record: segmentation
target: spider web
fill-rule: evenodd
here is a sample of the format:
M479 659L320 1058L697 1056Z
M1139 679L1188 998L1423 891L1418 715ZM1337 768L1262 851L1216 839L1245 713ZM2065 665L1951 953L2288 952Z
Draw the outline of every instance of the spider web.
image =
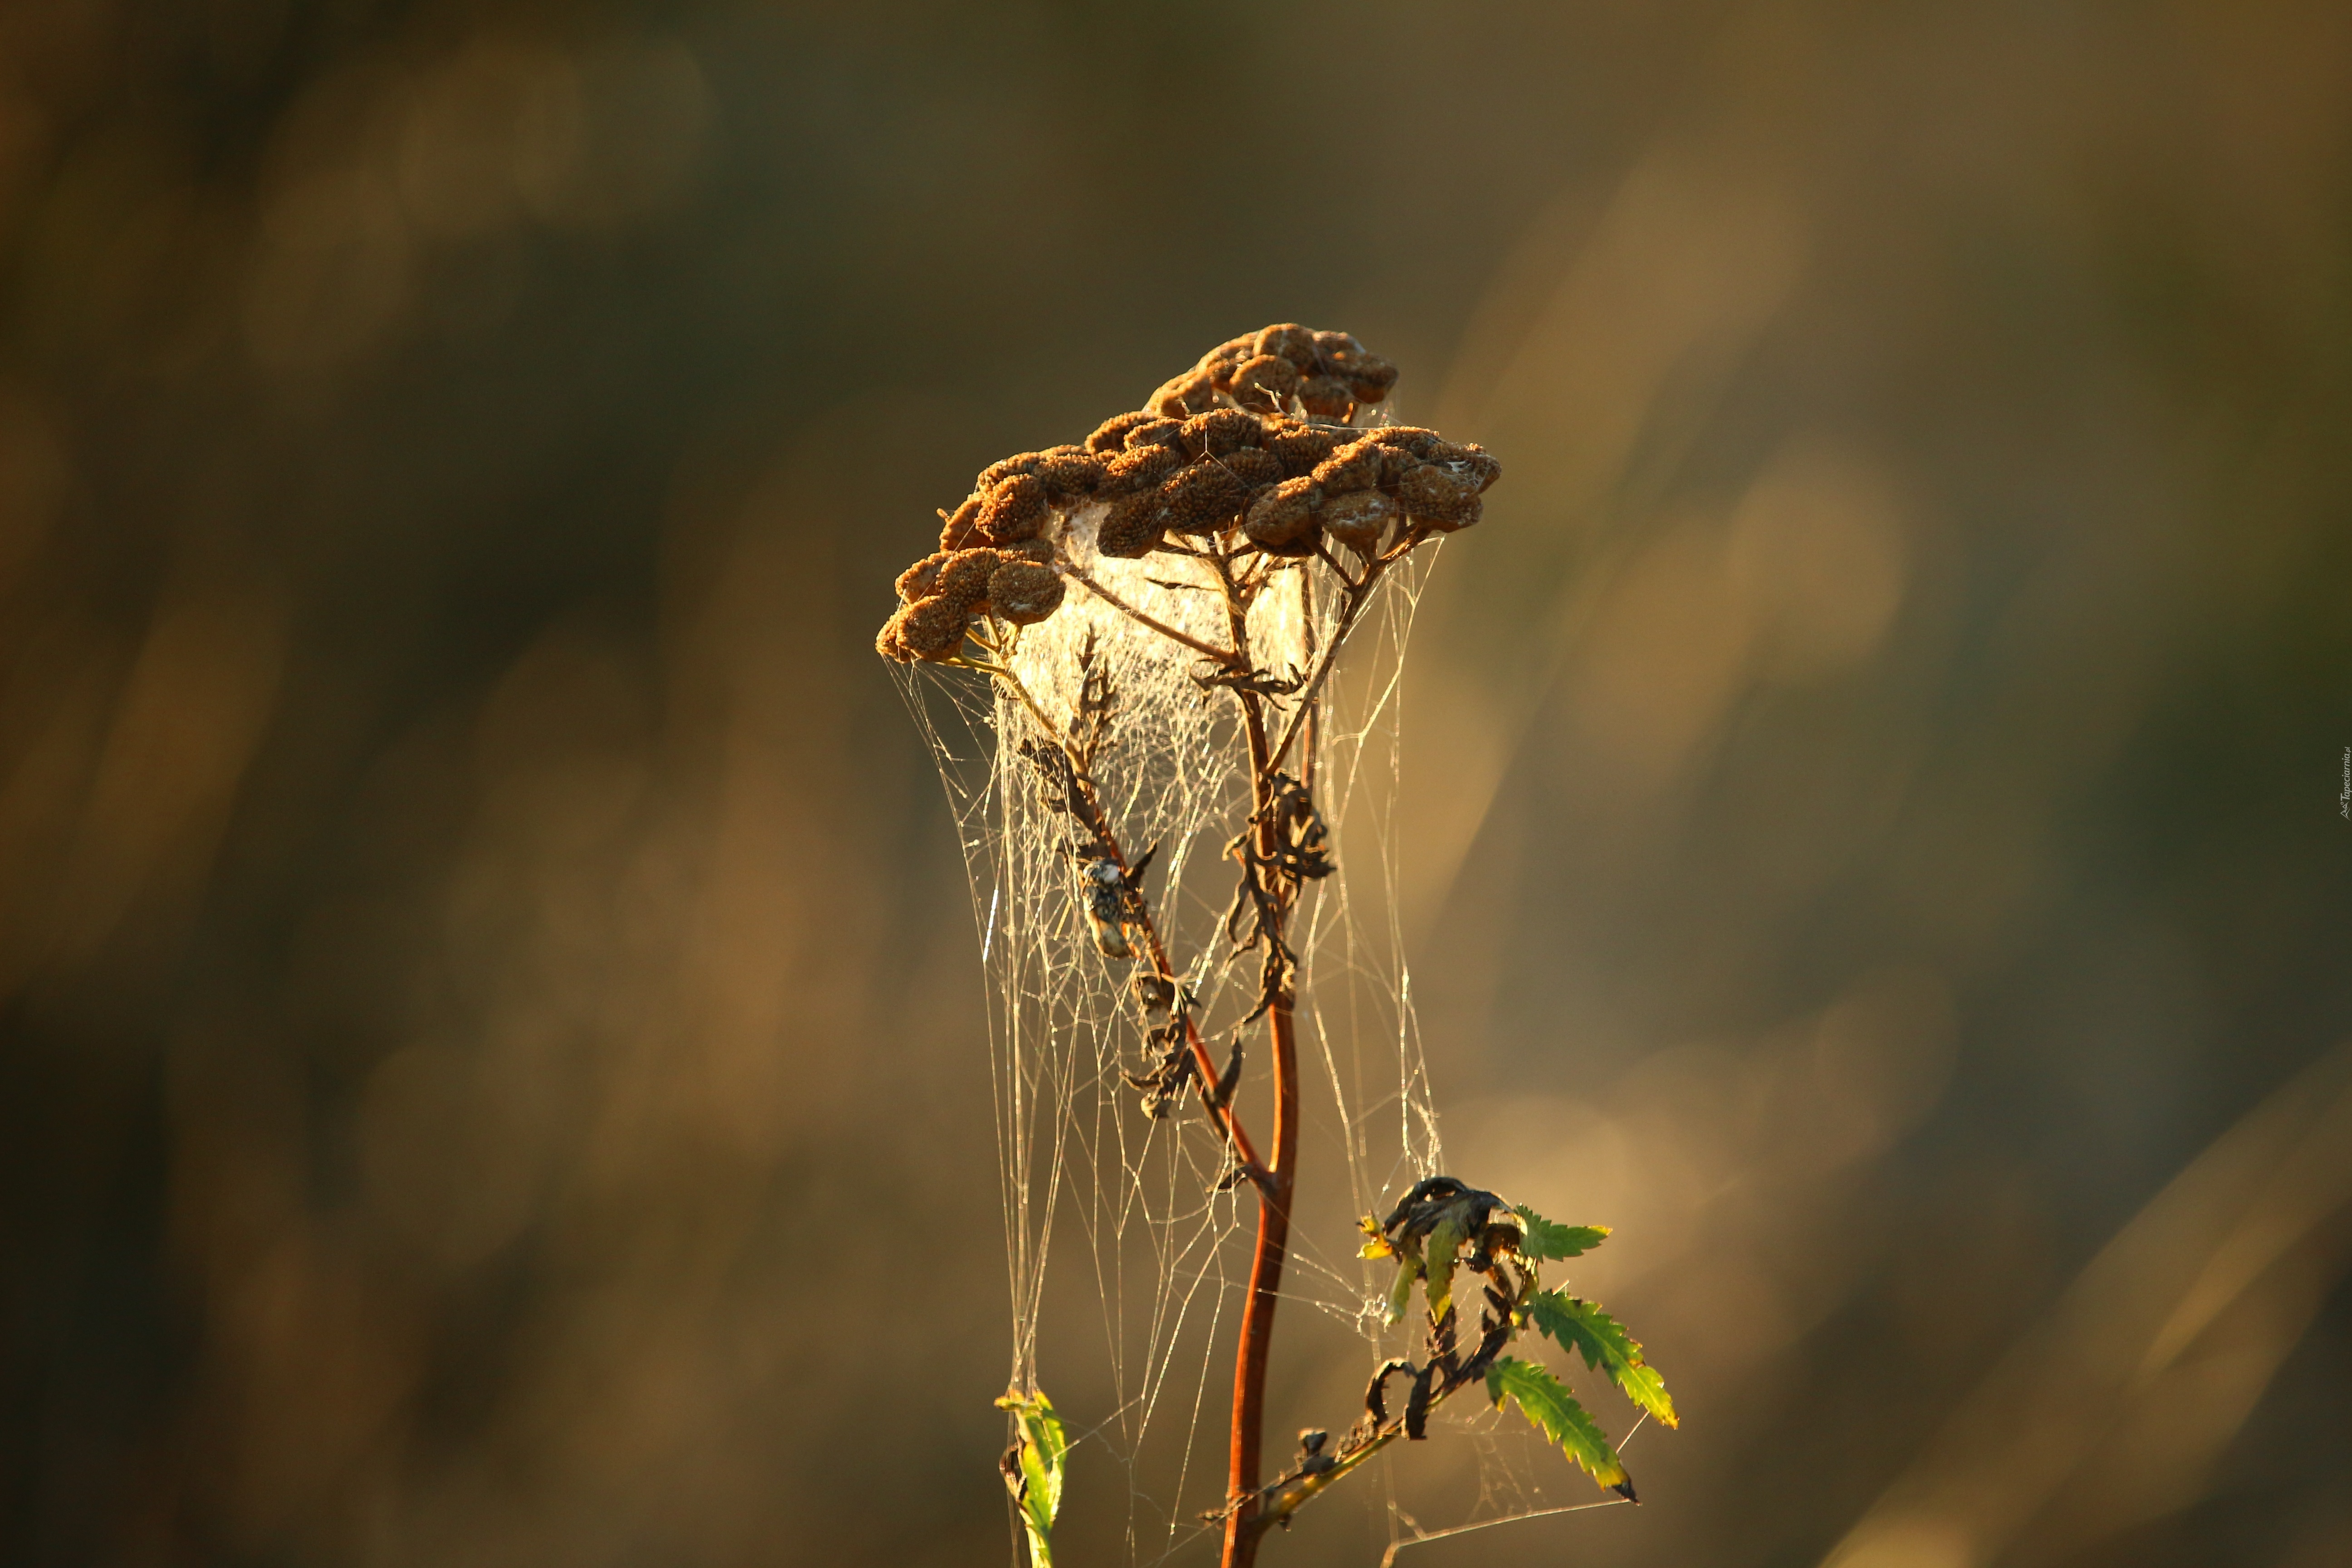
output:
M1171 962L1215 1055L1258 1000L1259 955L1234 956L1222 928L1239 875L1224 850L1249 817L1249 761L1235 698L1193 679L1202 660L1073 581L1063 606L1003 653L1029 700L982 674L933 666L901 667L902 690L938 761L966 859L989 994L993 1096L1011 1308L1010 1384L1051 1394L1073 1436L1062 1528L1099 1528L1106 1477L1123 1489L1126 1562L1213 1561L1223 1495L1234 1346L1247 1283L1257 1198L1190 1090L1164 1120L1147 1116L1123 1073L1147 1067L1150 1017L1128 983L1149 966L1097 951L1069 816L1054 808L1021 744L1043 732L1031 702L1061 736L1074 733L1088 668L1106 679L1116 707L1089 767L1111 830L1129 860L1157 847L1144 891ZM1391 812L1399 773L1398 678L1430 548L1389 569L1290 753L1337 840L1338 872L1303 886L1288 938L1297 955L1303 1200L1294 1217L1277 1318L1276 1364L1299 1343L1307 1311L1361 1341L1364 1368L1418 1347L1382 1325L1391 1266L1359 1260L1352 1215L1384 1211L1405 1186L1443 1168L1442 1150L1398 922ZM1473 1399L1443 1406L1432 1448L1466 1439L1433 1510L1400 1492L1395 1458L1333 1490L1371 1510L1391 1547L1589 1503L1592 1492L1557 1453ZM1213 647L1226 644L1225 598L1207 562L1161 552L1134 562L1095 551L1096 505L1054 519L1065 556L1126 605ZM1328 564L1311 558L1277 568L1248 608L1249 644L1260 669L1276 676L1307 672L1335 630L1342 588ZM1234 1103L1261 1142L1271 1134L1264 1023L1245 1031L1245 1071ZM1283 734L1299 698L1268 697L1268 733ZM1288 1461L1281 1436L1268 1429L1266 1475ZM1336 1433L1357 1411L1337 1404L1314 1413Z

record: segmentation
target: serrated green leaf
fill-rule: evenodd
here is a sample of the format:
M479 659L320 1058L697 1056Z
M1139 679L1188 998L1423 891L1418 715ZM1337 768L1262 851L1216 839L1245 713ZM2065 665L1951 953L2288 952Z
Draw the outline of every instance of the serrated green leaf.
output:
M1522 1414L1602 1487L1615 1489L1627 1485L1627 1475L1606 1435L1562 1384L1540 1364L1503 1356L1489 1367L1486 1379L1490 1398L1498 1409L1507 1394L1517 1401Z
M1570 1259L1597 1247L1611 1233L1611 1227L1596 1226L1566 1226L1549 1221L1523 1205L1513 1206L1523 1225L1522 1252L1526 1257L1539 1261Z
M1442 1320L1450 1306L1455 1256L1464 1238L1461 1226L1454 1217L1448 1215L1437 1219L1423 1246L1426 1295L1433 1321Z
M1638 1406L1671 1428L1679 1423L1661 1375L1644 1363L1642 1347L1618 1321L1601 1310L1599 1305L1556 1290L1543 1290L1529 1300L1530 1317L1539 1330L1562 1346L1580 1353L1589 1369L1601 1370Z
M1029 1542L1033 1568L1052 1568L1050 1533L1061 1500L1067 1447L1066 1429L1043 1392L1029 1396L1012 1390L994 1403L1013 1414L1017 1431L1019 1482L1007 1476L1007 1485L1020 1509Z

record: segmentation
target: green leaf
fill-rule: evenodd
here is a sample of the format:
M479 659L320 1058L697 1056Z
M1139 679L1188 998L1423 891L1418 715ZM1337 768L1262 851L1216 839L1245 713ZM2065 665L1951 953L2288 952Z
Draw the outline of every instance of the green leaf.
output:
M1537 1363L1503 1356L1489 1367L1486 1380L1491 1400L1499 1409L1506 1394L1517 1400L1522 1413L1602 1488L1618 1489L1628 1487L1628 1477L1605 1433L1566 1388L1546 1368Z
M1619 1322L1601 1310L1599 1305L1556 1290L1544 1290L1529 1300L1529 1313L1538 1329L1563 1347L1580 1352L1589 1369L1600 1369L1638 1406L1671 1428L1679 1423L1661 1375L1644 1363L1642 1347Z
M1523 1205L1513 1206L1523 1225L1522 1254L1538 1261L1570 1259L1597 1247L1612 1232L1609 1226L1559 1225L1546 1219Z
M1402 1321L1411 1298L1412 1287L1421 1272L1419 1261L1409 1255L1400 1255L1397 1275L1389 1298L1387 1325L1393 1326Z
M1451 1288L1456 1254L1464 1238L1460 1223L1449 1215L1437 1220L1423 1246L1426 1295L1433 1321L1442 1320L1451 1304Z
M1049 1399L1041 1392L1030 1396L1010 1390L994 1403L1013 1414L1018 1433L1018 1481L1009 1473L1005 1481L1021 1510L1029 1542L1033 1568L1052 1568L1050 1533L1061 1500L1067 1447L1066 1433Z

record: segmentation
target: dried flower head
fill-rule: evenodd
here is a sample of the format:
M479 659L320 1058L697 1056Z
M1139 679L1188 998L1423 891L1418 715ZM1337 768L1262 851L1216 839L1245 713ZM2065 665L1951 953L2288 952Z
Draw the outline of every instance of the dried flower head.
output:
M1326 500L1316 519L1326 534L1367 560L1377 553L1389 529L1404 512L1395 499L1376 489L1367 489Z
M1475 524L1500 466L1478 446L1449 444L1433 430L1370 423L1394 386L1397 370L1349 335L1284 322L1226 341L1160 386L1140 409L1107 419L1081 443L1014 455L985 468L955 510L942 512L939 551L912 564L897 581L900 605L876 640L878 651L898 661L954 659L979 622L1026 626L1053 616L1067 593L1070 542L1084 523L1101 555L1134 559L1171 546L1171 535L1291 560L1314 554L1327 538L1376 566L1429 537Z
M1243 525L1250 539L1261 548L1276 552L1296 543L1303 537L1311 536L1316 527L1314 511L1323 500L1322 492L1310 478L1286 479L1252 504Z

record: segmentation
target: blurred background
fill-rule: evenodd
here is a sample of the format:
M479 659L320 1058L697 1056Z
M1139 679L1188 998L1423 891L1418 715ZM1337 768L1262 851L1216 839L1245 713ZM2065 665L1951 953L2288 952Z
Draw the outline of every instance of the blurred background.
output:
M1577 1281L1639 1327L1686 1416L1631 1451L1645 1502L1410 1548L1405 1568L1520 1553L1610 1566L2352 1563L2352 11L2337 5L1396 4L1170 6L16 0L0 22L0 1556L23 1564L991 1563L1013 1560L995 1458L1007 1328L977 946L954 836L927 755L869 642L904 565L985 461L1083 433L1225 337L1277 319L1351 330L1404 367L1397 416L1488 445L1507 466L1483 525L1444 552L1409 662L1400 900L1449 1146L1480 1181L1618 1233ZM1269 1563L1370 1563L1338 1509L1268 1545ZM1276 1387L1275 1430L1335 1420L1309 1368ZM843 1289L912 1276L924 1287L845 1311Z

